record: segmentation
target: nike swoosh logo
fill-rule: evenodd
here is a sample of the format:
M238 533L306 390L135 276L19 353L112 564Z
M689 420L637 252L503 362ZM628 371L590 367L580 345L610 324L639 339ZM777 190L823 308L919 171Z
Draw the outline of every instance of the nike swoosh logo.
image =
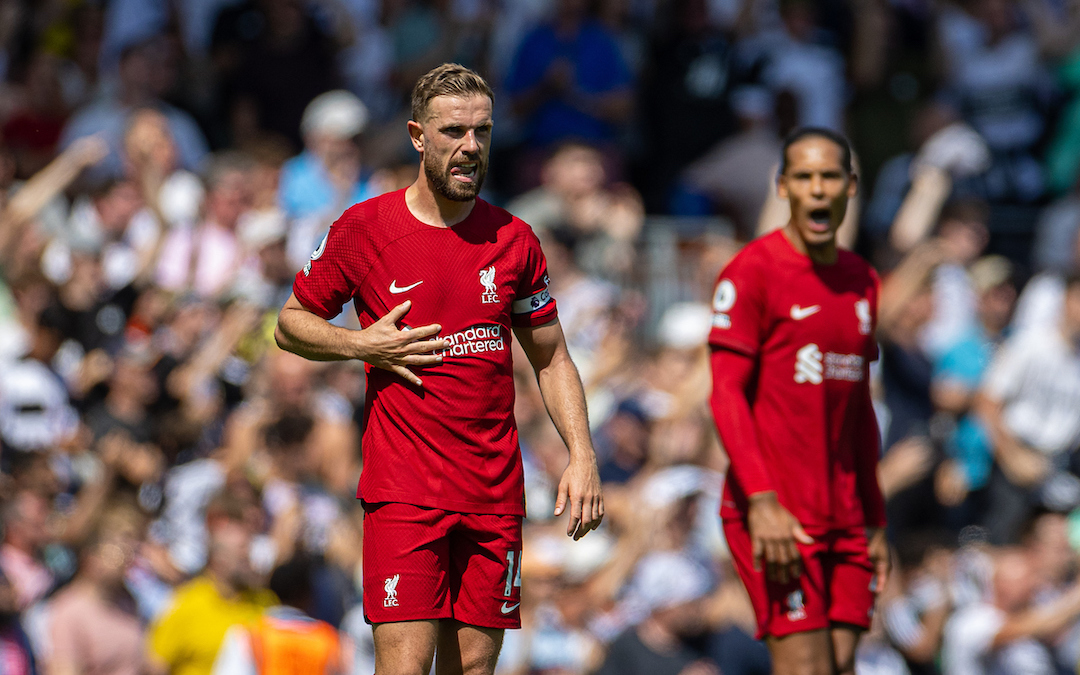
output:
M803 308L798 305L793 305L790 312L791 318L795 320L802 320L816 313L821 310L821 305L816 305Z
M423 283L423 280L419 281L407 286L403 287L398 287L396 284L396 279L390 285L389 289L392 294L398 294L409 291L414 288Z
M502 606L500 608L501 614L508 614L515 610L518 606L519 608L520 602L515 604L511 606L507 606L507 602L503 602Z

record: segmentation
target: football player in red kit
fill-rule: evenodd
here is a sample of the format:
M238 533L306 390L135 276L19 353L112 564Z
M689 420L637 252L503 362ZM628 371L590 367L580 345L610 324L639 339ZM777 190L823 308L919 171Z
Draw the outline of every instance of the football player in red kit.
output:
M414 89L408 130L423 167L412 186L352 206L337 220L294 283L293 294L279 316L276 338L283 348L314 360L359 359L368 363L364 463L358 494L364 505L364 612L374 631L376 670L381 675L428 672L437 651L439 673L492 674L505 629L520 627L521 524L524 513L523 473L515 419L510 330L514 331L535 370L543 399L571 454L559 487L556 515L571 511L567 534L578 538L599 525L604 508L579 375L568 355L539 242L527 224L477 197L487 169L492 123L493 91L479 75L457 64L444 64L420 78ZM328 323L353 298L362 330L347 330Z
M849 145L843 137L823 129L801 129L786 139L777 185L779 197L789 202L791 215L787 226L748 244L721 272L715 289L711 334L713 384L712 411L730 462L721 507L723 527L738 572L749 592L758 622L758 636L766 638L776 675L854 673L854 654L859 634L869 627L876 593L888 574L888 548L884 535L884 505L876 477L879 437L868 382L869 363L878 357L874 335L879 282L874 270L857 255L837 248L835 235L856 188Z

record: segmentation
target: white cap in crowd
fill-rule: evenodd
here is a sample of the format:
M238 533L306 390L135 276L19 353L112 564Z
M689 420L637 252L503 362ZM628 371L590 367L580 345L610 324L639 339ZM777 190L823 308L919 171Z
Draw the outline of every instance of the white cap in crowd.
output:
M342 138L351 138L361 133L366 127L370 117L368 109L358 97L346 90L334 90L320 95L311 101L305 109L301 122L301 131L303 135L320 134Z
M269 245L286 239L288 232L286 217L279 209L266 210L268 211L249 212L242 215L237 225L239 238L246 249L253 252L257 251Z
M715 577L707 567L683 552L671 551L654 551L645 555L639 562L628 590L627 597L638 610L646 614L699 599L711 592L715 586Z
M680 302L671 305L665 310L660 319L657 330L657 338L662 347L674 349L693 349L706 344L711 326L712 311L706 304L691 302Z

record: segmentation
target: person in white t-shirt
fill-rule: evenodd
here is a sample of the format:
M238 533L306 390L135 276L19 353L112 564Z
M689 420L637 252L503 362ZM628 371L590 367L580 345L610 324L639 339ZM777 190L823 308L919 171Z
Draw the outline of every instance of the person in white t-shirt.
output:
M1074 454L1080 444L1080 334L1080 272L1066 278L1064 308L1057 329L1041 331L1026 331L1005 342L990 366L975 408L989 432L996 463L990 486L991 512L987 518L993 544L1013 543L1033 506L1039 503L1054 510L1068 510L1080 504L1080 481L1070 470Z
M943 675L1053 675L1057 672L1051 652L1044 642L1053 639L1080 615L1080 583L1075 583L1053 603L1036 609L1032 606L1039 581L1029 553L1019 549L1006 549L996 558L993 579L993 595L991 599L973 603L956 612L946 625L942 654Z
M242 153L225 151L216 155L209 163L204 177L207 187L203 221L197 225L185 227L175 227L168 231L161 245L156 274L156 284L167 290L175 292L190 290L201 298L214 298L222 295L230 288L243 261L243 251L235 233L242 216L251 209L250 173L252 166L251 158Z

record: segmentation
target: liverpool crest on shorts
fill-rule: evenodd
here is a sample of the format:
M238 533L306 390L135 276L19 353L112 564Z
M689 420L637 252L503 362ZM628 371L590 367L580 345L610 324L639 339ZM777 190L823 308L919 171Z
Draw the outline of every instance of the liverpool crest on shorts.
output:
M400 574L396 574L391 577L386 578L384 582L384 589L386 596L384 599L384 607L395 607L399 606L397 595L397 585L400 578Z

